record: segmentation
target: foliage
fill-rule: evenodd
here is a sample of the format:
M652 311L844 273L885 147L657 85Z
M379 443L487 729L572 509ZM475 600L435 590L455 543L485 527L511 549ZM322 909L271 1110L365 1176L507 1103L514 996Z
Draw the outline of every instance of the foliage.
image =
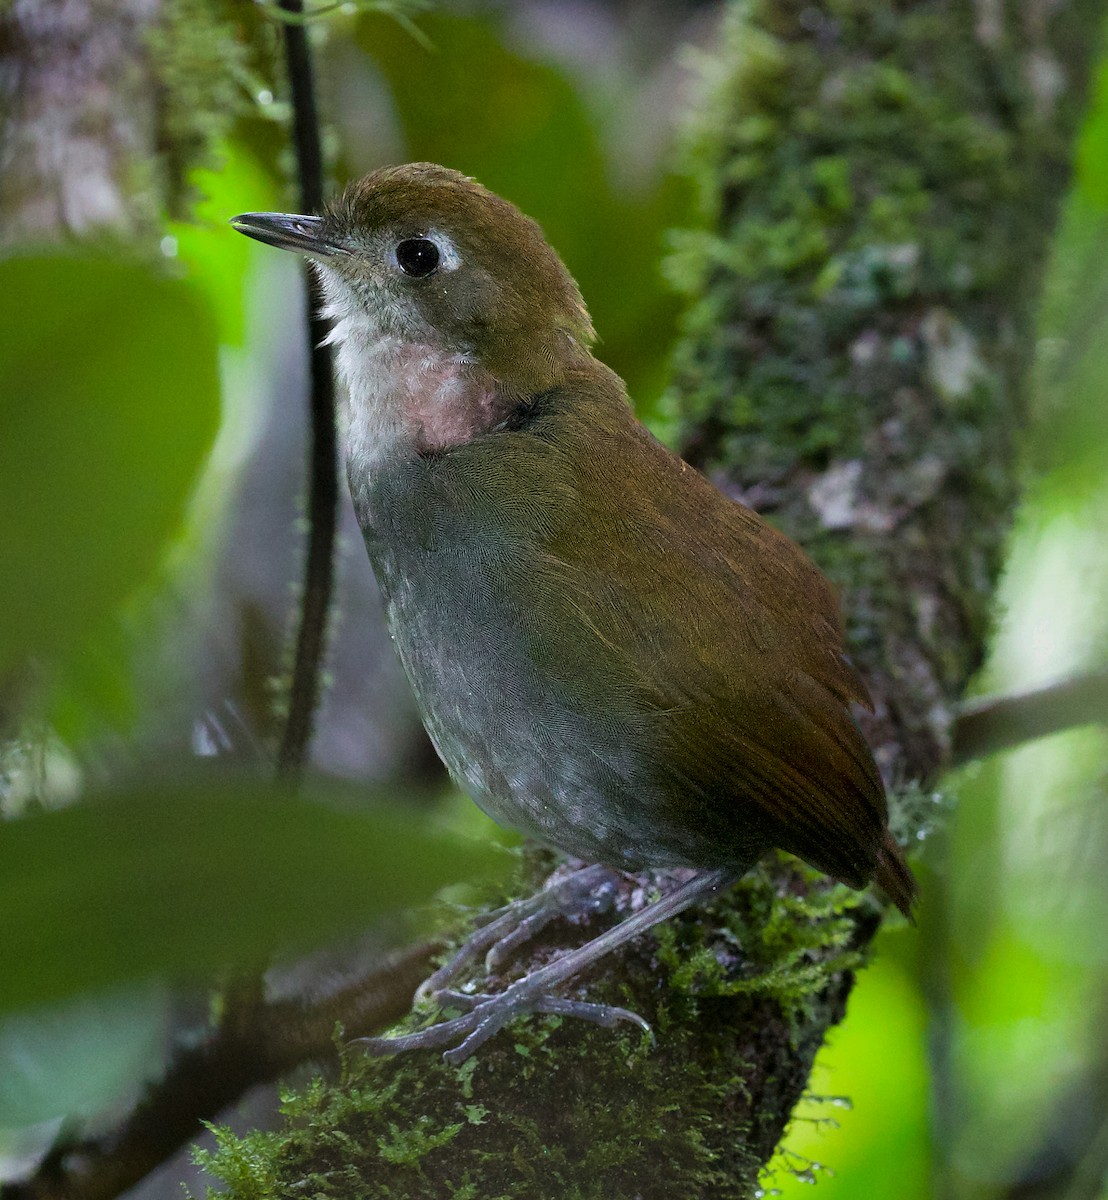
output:
M6 915L0 934L0 955L7 964L0 987L0 1011L46 1002L75 992L162 974L188 979L258 961L274 950L312 946L366 926L378 914L428 900L443 885L494 864L496 850L433 831L408 812L367 803L364 793L340 806L334 791L326 805L267 787L212 780L186 788L154 784L131 792L84 798L81 804L11 822L0 845L0 908Z
M168 540L180 527L195 477L211 446L220 414L215 328L204 296L186 283L169 281L148 267L92 257L17 256L0 263L0 401L4 431L0 447L0 572L10 585L0 628L0 669L20 665L28 656L63 657L126 599L151 572Z

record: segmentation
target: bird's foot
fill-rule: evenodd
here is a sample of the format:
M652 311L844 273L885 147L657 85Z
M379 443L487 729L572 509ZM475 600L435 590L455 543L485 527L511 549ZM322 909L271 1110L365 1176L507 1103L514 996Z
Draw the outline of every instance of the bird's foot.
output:
M498 994L470 993L447 988L444 983L484 951L487 958L503 944L507 955L556 916L566 914L566 905L585 903L585 912L594 889L608 883L607 900L590 909L597 912L614 902L614 872L590 866L569 876L531 898L500 910L441 968L422 985L418 994L435 1001L442 1007L463 1009L462 1014L408 1035L356 1039L353 1043L376 1055L449 1046L442 1057L455 1066L462 1063L509 1022L522 1014L543 1013L579 1017L610 1028L625 1020L649 1033L651 1027L641 1016L627 1009L562 998L557 993L593 962L700 899L713 894L734 879L733 873L717 870L697 872L667 894L581 946L528 973ZM568 890L549 897L545 894L564 884Z
M611 1029L621 1020L636 1024L645 1032L650 1032L650 1025L639 1015L628 1009L559 997L543 990L543 981L532 982L540 972L533 972L497 994L468 993L445 989L435 993L433 999L444 1008L463 1009L462 1015L438 1023L415 1033L393 1037L370 1037L357 1039L352 1043L364 1047L371 1055L384 1056L408 1050L431 1049L454 1045L443 1052L443 1058L452 1065L459 1066L508 1023L518 1017L533 1014L554 1014L584 1019Z
M613 909L621 875L610 868L594 865L563 874L555 873L535 895L509 904L486 915L483 924L466 940L455 954L422 983L415 993L416 1005L433 998L472 964L482 957L487 975L496 974L513 956L520 947L536 936L556 918L587 918Z

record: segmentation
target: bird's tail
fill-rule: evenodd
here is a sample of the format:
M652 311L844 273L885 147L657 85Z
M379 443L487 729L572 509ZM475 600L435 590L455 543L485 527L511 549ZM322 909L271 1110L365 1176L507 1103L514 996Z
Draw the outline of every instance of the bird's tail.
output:
M876 882L909 920L913 920L913 908L918 895L918 884L904 857L903 853L889 831L886 830L885 839L878 852L876 874Z

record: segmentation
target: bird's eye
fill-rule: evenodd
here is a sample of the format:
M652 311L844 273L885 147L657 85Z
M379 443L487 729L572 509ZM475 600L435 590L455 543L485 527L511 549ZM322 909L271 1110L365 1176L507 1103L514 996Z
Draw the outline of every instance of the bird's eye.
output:
M396 247L395 251L397 263L405 274L417 278L423 278L433 273L440 265L440 252L438 246L431 240L424 238L413 238L401 241Z

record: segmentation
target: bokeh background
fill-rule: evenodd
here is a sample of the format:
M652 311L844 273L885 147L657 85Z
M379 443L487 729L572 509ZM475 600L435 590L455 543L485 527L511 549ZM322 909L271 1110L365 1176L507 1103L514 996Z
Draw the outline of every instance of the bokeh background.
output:
M64 804L80 791L190 770L199 759L262 775L280 723L280 686L302 550L305 368L299 264L231 232L225 219L238 211L294 208L286 107L276 83L277 32L257 15L250 49L197 57L227 91L227 119L214 129L178 128L210 143L130 232L91 239L110 253L79 262L33 257L50 231L10 221L0 273L0 542L10 561L1 570L0 806L6 816ZM1108 1195L1108 732L1091 724L967 767L942 782L950 815L916 860L923 887L919 926L883 933L765 1186L783 1196L861 1197L1078 1200ZM393 13L336 11L313 26L331 177L337 184L387 162L432 159L473 174L539 220L579 281L601 336L599 355L626 379L641 414L665 436L665 385L680 302L665 280L668 230L698 221L682 165L681 120L697 104L701 56L712 47L720 13L714 3L525 0L513 5L445 4L407 20ZM1013 531L989 660L975 686L979 694L1021 690L1104 666L1108 653L1108 58L1100 68L1042 298L1025 457L1026 495ZM0 1017L0 1177L19 1174L60 1132L110 1123L161 1065L172 1032L203 1018L203 1000L146 984ZM372 579L349 506L345 508L328 688L311 757L318 774L357 781L491 837L475 810L451 792L419 726L382 627ZM176 1194L177 1164L145 1194ZM49 558L74 538L88 550L81 560ZM18 666L28 645L49 669Z

